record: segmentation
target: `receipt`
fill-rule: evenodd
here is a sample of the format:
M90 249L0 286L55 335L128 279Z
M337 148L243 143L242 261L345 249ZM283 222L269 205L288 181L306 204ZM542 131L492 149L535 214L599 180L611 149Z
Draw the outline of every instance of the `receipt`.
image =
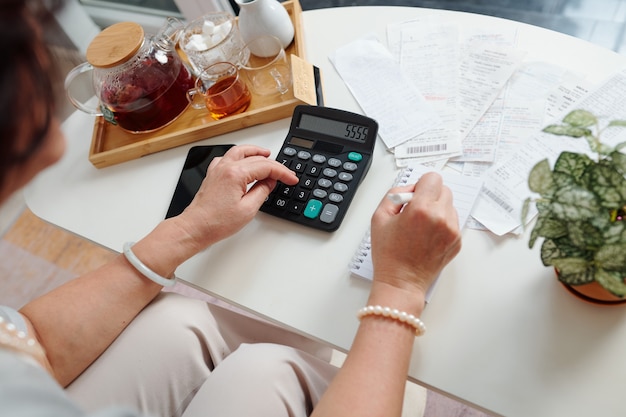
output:
M593 156L585 140L552 135L539 130L506 160L495 165L484 174L485 182L472 216L496 234L501 235L518 232L521 225L521 213L523 201L532 194L527 185L529 173L535 164L543 159L548 159L551 166L563 150L585 153ZM604 124L612 119L626 119L626 69L623 69L577 101L574 106L602 116ZM626 129L608 129L603 131L602 141L612 147L624 140ZM536 214L536 208L531 206L528 220ZM558 124L565 114L560 114L554 122Z
M458 80L459 76L458 69L459 55L458 28L454 25L430 22L422 22L418 24L406 24L400 27L401 44L399 50L400 65L440 117L441 125L396 148L394 153L397 158L431 157L435 155L445 155L449 158L460 154L462 148L457 116L458 112L456 104L459 98Z
M376 120L379 125L379 135L389 150L437 126L440 122L436 112L426 101L418 89L402 70L389 51L375 37L369 36L350 43L332 53L329 58L366 115Z

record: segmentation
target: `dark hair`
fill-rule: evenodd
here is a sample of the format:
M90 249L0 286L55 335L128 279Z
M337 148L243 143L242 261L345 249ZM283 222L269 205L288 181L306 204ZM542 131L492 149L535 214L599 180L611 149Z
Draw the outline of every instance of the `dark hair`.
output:
M24 162L36 151L48 132L54 109L55 93L52 78L56 72L51 55L43 39L42 28L51 15L51 11L58 7L58 2L48 3L30 0L0 0L0 49L3 55L0 65L0 186L4 181L8 170L15 165ZM30 136L25 147L16 145L17 138L26 133Z

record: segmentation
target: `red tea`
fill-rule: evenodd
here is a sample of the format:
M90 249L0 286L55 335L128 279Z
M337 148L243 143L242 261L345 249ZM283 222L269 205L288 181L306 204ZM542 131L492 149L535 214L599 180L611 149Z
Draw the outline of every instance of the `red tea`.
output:
M162 71L168 70L153 61L147 61L146 66L139 77L134 75L124 75L120 77L118 85L110 85L103 88L102 93L102 101L107 103L107 108L112 114L113 118L118 125L124 129L133 132L144 132L158 129L170 123L184 111L189 103L186 97L186 91L194 87L194 79L184 65L181 64L178 75L172 84L171 81L172 77Z
M245 111L248 107L251 101L251 95L246 85L236 76L230 76L222 79L208 89L205 99L206 106L213 118L218 120L229 115L237 114Z

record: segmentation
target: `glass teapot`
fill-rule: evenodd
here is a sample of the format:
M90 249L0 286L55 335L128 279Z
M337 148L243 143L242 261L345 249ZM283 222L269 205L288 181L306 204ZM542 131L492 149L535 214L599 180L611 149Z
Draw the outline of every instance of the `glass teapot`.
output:
M176 119L188 106L187 91L194 87L194 79L175 50L177 29L169 20L154 37L145 37L143 28L138 23L124 22L115 24L103 30L90 44L86 52L87 61L73 68L65 78L65 89L69 99L75 107L91 115L99 116L129 132L138 133L154 131L167 125ZM85 86L77 81L91 72L91 83L99 103L78 100L80 93L84 94Z

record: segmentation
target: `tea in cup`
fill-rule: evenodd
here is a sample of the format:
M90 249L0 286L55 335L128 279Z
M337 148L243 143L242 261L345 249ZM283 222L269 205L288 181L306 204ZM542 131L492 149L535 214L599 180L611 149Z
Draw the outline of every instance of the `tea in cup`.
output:
M213 119L218 120L228 116L244 112L248 107L251 101L251 94L246 84L241 78L238 68L234 65L228 62L220 62L210 66L200 73L196 81L195 88L188 90L187 97L192 106L197 109L201 109L206 107ZM199 103L198 97L203 97L204 104Z
M286 53L279 38L269 35L264 35L254 39L245 45L240 54L239 59L240 67L246 76L251 90L255 94L262 96L267 96L277 94L284 94L288 92L292 84L291 69Z

